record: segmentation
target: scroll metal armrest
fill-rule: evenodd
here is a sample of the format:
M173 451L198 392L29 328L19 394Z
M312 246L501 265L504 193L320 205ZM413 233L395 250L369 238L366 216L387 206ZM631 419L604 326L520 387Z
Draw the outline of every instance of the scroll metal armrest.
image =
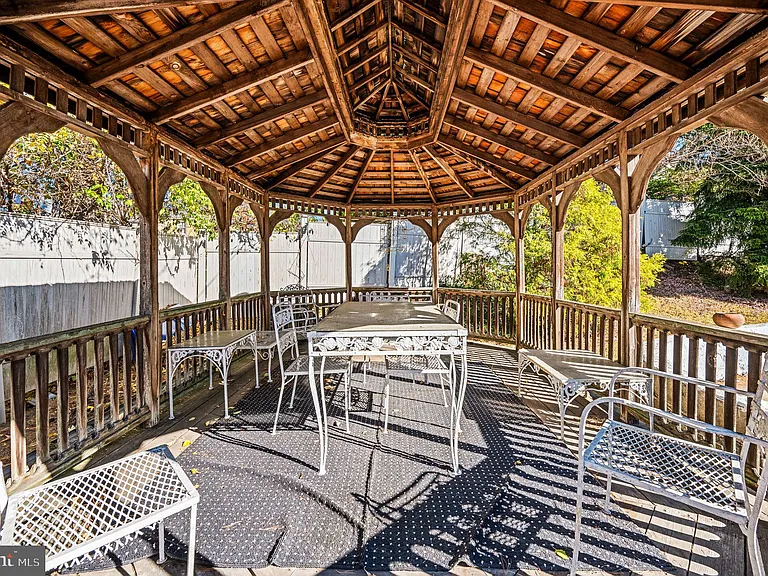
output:
M721 385L714 382L677 374L673 374L649 368L641 367L627 367L617 371L611 380L609 388L609 396L614 396L614 388L617 383L621 386L622 382L616 382L622 378L627 381L627 376L640 375L663 378L670 380L674 380L713 389L727 393L733 393L748 398L755 398L755 393L728 386Z
M589 413L596 407L602 404L622 405L635 410L642 411L654 416L659 417L671 422L678 423L684 426L719 436L728 437L761 447L768 450L768 440L766 440L711 424L703 422L643 404L616 397L603 397L590 402L584 410L581 419L579 437L580 454L583 452L583 441L586 428L586 423Z

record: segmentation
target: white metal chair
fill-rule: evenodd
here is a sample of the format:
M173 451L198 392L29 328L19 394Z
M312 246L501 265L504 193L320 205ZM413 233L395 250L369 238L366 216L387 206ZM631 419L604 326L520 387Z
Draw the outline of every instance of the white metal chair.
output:
M453 300L448 300L444 302L442 308L442 312L456 323L460 323L460 312L461 310L459 301Z
M280 389L272 434L276 433L280 409L285 386L289 380L293 380L292 390L289 407L293 408L297 383L300 376L309 376L309 357L299 353L298 342L294 321L295 316L290 303L284 301L273 305L273 322L277 344L277 355L279 362L281 377ZM350 361L336 357L331 357L321 363L319 379L322 388L324 374L344 374L344 396L346 429L349 433L350 383ZM286 368L283 356L289 349L292 354L292 361Z
M764 395L768 377L768 358L767 354L757 391L752 393L706 381L644 368L629 368L619 371L610 382L609 395L591 402L582 414L579 436L579 463L576 511L575 541L570 572L571 576L577 573L580 543L585 469L607 474L606 513L610 510L611 479L615 478L646 491L654 493L736 523L746 536L752 572L755 576L765 576L757 535L760 512L768 487L768 468L765 464L765 453L768 447L768 399ZM752 399L751 413L744 434L672 413L613 395L615 384L622 374L632 372L674 380L682 385L686 384ZM716 439L730 438L743 445L739 454L685 440L654 429L654 420L660 418L673 425L710 434ZM762 464L755 493L751 503L745 480L748 453L751 447L761 450ZM608 418L588 447L584 448L587 417L595 407L607 405ZM648 415L649 429L619 421L614 418L617 404Z
M146 451L25 491L16 493L8 498L0 464L0 512L3 516L1 545L43 546L45 550L45 570L50 571L63 566L72 567L90 559L104 557L145 528L157 525L159 545L159 563L165 560L164 519L186 509L190 509L190 527L187 562L187 576L194 574L196 518L199 495L189 478L165 447Z
M275 302L276 304L286 302L290 304L292 308L294 319L294 324L298 339L302 339L306 338L306 334L318 323L318 310L316 297L313 292L295 293L283 293L289 291L293 291L294 287L299 285L285 287L278 295ZM296 290L305 290L302 288L296 288Z
M373 290L375 291L361 292L359 296L360 301L375 302L410 302L410 297L407 292L396 292L381 290Z

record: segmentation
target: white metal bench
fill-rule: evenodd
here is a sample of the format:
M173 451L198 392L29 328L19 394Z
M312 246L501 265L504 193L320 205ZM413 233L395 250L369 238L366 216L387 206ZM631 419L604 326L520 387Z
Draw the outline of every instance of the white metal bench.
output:
M560 419L560 437L563 439L565 412L578 396L585 396L590 392L606 392L614 375L625 367L589 350L544 350L522 349L518 351L518 396L522 396L522 373L530 365L536 374L544 372L557 397ZM653 380L635 371L622 372L621 382L637 393L638 397L645 399L648 395Z
M136 454L8 497L4 482L0 482L0 511L5 510L1 541L3 545L40 546L45 548L45 566L46 572L65 565L78 565L85 560L103 556L146 527L158 525L159 561L165 561L164 519L190 508L190 529L188 546L187 575L192 576L194 572L196 517L199 495L182 469L165 447Z
M618 479L642 490L660 495L738 524L747 537L749 557L754 575L765 576L757 535L760 510L768 487L768 468L765 464L765 451L768 447L768 399L764 398L768 368L767 356L756 394L706 381L642 368L630 368L618 372L611 381L608 396L593 401L584 409L579 430L579 463L576 514L575 540L570 574L575 576L578 565L580 543L585 469L607 475L606 512L610 510L611 480ZM614 396L616 382L626 373L639 371L651 377L655 376L685 384L706 388L752 400L751 414L744 434L659 409L628 399ZM654 424L660 419L679 428L711 434L717 440L731 438L742 445L740 454L686 440L655 429ZM744 475L750 446L761 450L762 469L758 471L758 485L751 503ZM584 449L587 417L598 406L607 408L608 417L588 447ZM648 416L649 428L625 423L615 418L617 405Z

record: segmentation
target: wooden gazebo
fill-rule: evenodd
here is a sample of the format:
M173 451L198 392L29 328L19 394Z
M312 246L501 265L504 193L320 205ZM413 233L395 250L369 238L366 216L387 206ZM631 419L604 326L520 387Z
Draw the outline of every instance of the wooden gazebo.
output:
M197 180L213 201L221 234L221 298L227 302L222 320L226 327L230 310L228 231L233 210L245 201L258 217L262 234L262 271L269 271L268 239L275 224L294 211L323 216L338 228L347 245L347 297L351 296L351 244L361 227L377 218L407 218L425 230L433 245L433 289L437 290L437 244L444 229L459 216L491 212L509 225L517 240L517 332L520 336L520 299L525 291L522 269L522 234L530 208L540 202L550 210L553 229L553 304L548 311L554 345L562 341L556 303L563 288L562 230L568 204L580 181L592 176L612 188L623 217L623 301L619 331L620 357L628 362L635 358L630 316L639 310L639 209L650 174L680 134L709 121L768 135L768 105L760 98L768 88L768 5L762 0L624 0L620 3L573 0L327 0L0 0L0 149L4 153L16 138L35 131L54 131L65 125L95 138L128 176L141 216L141 313L148 318L145 397L155 423L159 417L161 372L157 278L158 260L158 211L168 187L186 177ZM262 294L269 295L269 273L262 273ZM20 456L14 472L24 472Z

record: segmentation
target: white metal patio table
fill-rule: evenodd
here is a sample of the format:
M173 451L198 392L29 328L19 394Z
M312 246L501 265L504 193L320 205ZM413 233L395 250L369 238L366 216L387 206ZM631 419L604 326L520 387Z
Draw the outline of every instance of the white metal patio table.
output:
M229 419L228 402L228 374L230 365L235 352L244 349L251 350L253 354L257 381L258 377L259 332L254 330L220 330L202 333L194 337L172 345L167 349L168 361L169 419L174 419L173 386L173 375L178 366L187 359L194 357L201 357L210 361L210 387L213 387L212 373L214 365L222 376L224 392L225 419Z
M627 367L598 354L587 350L547 350L519 349L518 354L518 396L521 395L522 374L526 367L531 366L535 373L544 372L557 397L560 416L560 438L564 438L564 423L565 411L578 396L585 396L589 391L606 392L615 374ZM618 382L628 387L645 401L652 397L653 380L644 374L625 373L619 378Z
M307 334L310 377L310 386L320 433L320 459L319 474L325 474L328 449L328 434L327 417L322 382L318 390L315 380L315 360L322 364L327 357L348 357L356 355L395 356L436 356L448 358L454 374L459 373L459 377L452 378L456 385L451 386L450 433L450 446L452 463L455 474L459 472L458 436L459 432L458 420L461 414L467 379L467 329L446 316L436 305L405 302L346 302L324 318Z

